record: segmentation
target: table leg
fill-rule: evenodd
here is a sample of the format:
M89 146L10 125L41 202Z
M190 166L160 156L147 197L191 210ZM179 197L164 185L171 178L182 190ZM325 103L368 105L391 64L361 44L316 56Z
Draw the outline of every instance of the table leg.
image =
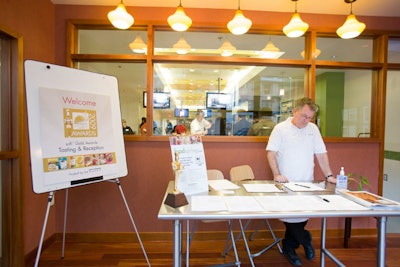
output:
M320 262L320 266L323 267L325 266L325 253L326 235L326 218L322 218L321 223L321 249Z
M386 243L386 236L385 238L386 232L386 227L387 217L383 216L384 217L379 217L377 218L378 224L378 240L377 255L378 253L377 262L377 266L382 267L386 266L385 265L385 261Z
M182 261L182 222L179 220L174 220L173 224L174 240L174 244L173 259L174 267L181 267Z
M351 217L346 217L345 220L344 238L344 248L348 248L348 242L351 235L351 231L352 219Z

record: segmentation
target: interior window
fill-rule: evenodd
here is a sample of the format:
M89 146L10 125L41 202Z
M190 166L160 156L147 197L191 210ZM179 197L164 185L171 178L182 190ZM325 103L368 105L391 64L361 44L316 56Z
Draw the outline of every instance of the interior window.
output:
M128 134L139 135L140 133L140 128L141 118L146 116L146 110L144 107L143 98L143 94L146 90L146 63L131 63L109 62L81 62L76 65L79 69L115 76L118 81L121 115L122 119L126 121L126 125L130 127L133 131Z
M320 108L317 114L316 122L320 129L323 136L330 137L370 137L371 90L372 76L372 70L336 69L318 69L316 79L316 102Z
M159 63L154 65L155 72L154 77L153 111L154 129L154 134L168 134L168 121L174 125L182 124L190 131L190 123L195 117L195 113L199 110L204 111L205 117L213 125L208 134L228 136L269 135L274 125L290 115L294 100L304 96L304 68L299 68L250 66L198 64L176 64Z
M316 46L317 46L317 60L323 60L347 62L372 62L373 50L373 38L365 38L343 39L335 37L318 37Z
M179 55L212 56L232 57L253 58L284 59L302 59L302 55L301 51L304 51L304 37L294 38L288 38L283 35L250 34L236 35L223 33L203 32L187 32L183 33L171 31L155 31L155 55Z
M354 69L354 62L362 62L368 64L373 62L373 38L361 38L346 40L335 37L317 37L315 54L317 69L315 79L315 88L304 88L309 66L304 60L306 37L296 38L288 38L282 35L250 34L235 36L230 34L211 32L180 32L154 30L154 57L139 57L138 54L147 55L147 30L124 30L80 29L79 31L78 54L86 54L82 61L76 60L78 68L116 76L119 84L122 117L131 128L136 135L148 135L143 129L152 129L152 135L170 135L174 126L182 125L190 132L190 124L198 110L204 111L205 116L213 125L208 134L222 136L268 136L273 125L287 118L291 113L295 100L304 96L305 92L315 93L316 103L321 107L315 119L324 137L370 137L372 80L373 70L362 70ZM151 60L152 77L147 77L147 66L146 60ZM388 46L396 48L398 39L391 38ZM148 117L152 126L140 127ZM227 40L232 45L230 49L223 49L223 45ZM195 63L186 60L189 56L196 58ZM392 62L396 62L396 55L391 54L389 47ZM224 62L227 57L237 58L236 60ZM218 59L219 63L208 60L210 57ZM152 83L152 89L147 86L148 78ZM108 54L108 58L99 57L98 54ZM336 61L341 61L342 67L338 69ZM257 131L249 129L257 124ZM266 119L271 123L261 125ZM118 60L112 57L118 53Z

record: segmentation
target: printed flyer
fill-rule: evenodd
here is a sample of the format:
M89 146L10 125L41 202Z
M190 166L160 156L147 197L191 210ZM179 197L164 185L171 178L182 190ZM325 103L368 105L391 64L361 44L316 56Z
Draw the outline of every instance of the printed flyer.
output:
M43 130L41 135L43 167L45 180L45 184L53 184L59 182L79 180L83 178L99 176L107 172L108 167L116 163L116 153L113 142L115 137L109 127L112 123L111 108L111 97L106 95L87 93L76 91L39 87L40 118L40 128Z
M189 195L208 191L207 171L205 158L203 145L200 136L193 135L189 136L184 135L182 136L174 136L170 137L170 142L172 157L172 164L179 164L180 168L179 177L177 181L177 187L179 191L187 195Z

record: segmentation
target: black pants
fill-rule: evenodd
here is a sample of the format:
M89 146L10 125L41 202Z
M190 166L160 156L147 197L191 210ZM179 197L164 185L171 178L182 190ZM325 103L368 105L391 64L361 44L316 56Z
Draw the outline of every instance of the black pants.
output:
M308 221L304 221L304 222L295 223L291 223L285 222L284 223L286 227L285 237L282 242L284 250L287 250L294 249L298 248L300 244L303 245L307 245L311 243L311 235L308 231L304 229Z

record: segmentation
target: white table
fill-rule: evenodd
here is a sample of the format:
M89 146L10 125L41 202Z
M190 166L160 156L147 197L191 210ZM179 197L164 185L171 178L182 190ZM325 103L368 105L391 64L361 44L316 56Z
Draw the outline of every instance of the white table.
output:
M320 266L325 266L325 255L329 257L339 266L344 266L333 254L329 252L325 245L326 241L326 219L332 217L375 217L378 223L377 266L381 267L385 267L385 252L386 248L385 241L386 227L387 217L394 216L400 216L400 210L319 210L308 211L306 210L296 211L256 211L237 211L233 212L227 211L222 211L214 212L206 211L200 212L191 210L190 197L188 197L189 204L178 208L173 208L162 203L158 215L158 219L165 220L173 220L174 249L173 260L175 267L182 267L182 222L185 220L239 220L242 229L241 219L276 219L304 217L313 218L322 218L321 229L321 249ZM282 194L293 195L300 195L315 199L317 195L324 195L335 194L333 189L327 189L326 191L310 192L294 192L288 191L284 193L247 193L245 189L241 186L241 188L226 196L282 196ZM174 186L172 180L168 186L166 194L173 192ZM218 192L210 191L201 195L221 195ZM269 183L272 181L256 180L255 183ZM254 267L251 256L250 257L251 262Z

